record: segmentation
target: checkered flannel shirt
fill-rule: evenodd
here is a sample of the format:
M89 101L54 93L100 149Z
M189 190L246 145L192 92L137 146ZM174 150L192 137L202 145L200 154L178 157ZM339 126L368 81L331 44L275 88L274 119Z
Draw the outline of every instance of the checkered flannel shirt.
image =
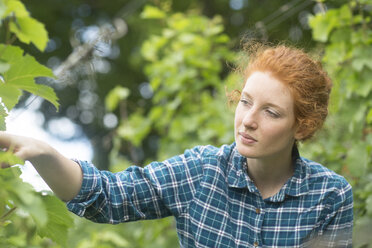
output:
M78 161L83 171L83 182L79 194L67 204L68 209L76 214L96 222L114 224L123 222L174 216L181 247L346 247L352 247L353 203L351 187L345 179L319 164L299 156L296 148L293 153L295 170L294 174L281 189L278 193L264 200L247 173L246 158L239 154L234 143L219 148L208 146L200 146L187 150L183 154L161 162L154 162L143 168L132 166L123 172L114 173L99 170L86 161Z

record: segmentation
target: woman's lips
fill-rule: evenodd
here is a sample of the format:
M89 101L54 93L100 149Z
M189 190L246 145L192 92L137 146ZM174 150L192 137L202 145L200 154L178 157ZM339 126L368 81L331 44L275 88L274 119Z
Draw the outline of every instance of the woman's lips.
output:
M239 132L239 133L242 143L248 145L253 144L257 142L257 140L251 136L242 132Z

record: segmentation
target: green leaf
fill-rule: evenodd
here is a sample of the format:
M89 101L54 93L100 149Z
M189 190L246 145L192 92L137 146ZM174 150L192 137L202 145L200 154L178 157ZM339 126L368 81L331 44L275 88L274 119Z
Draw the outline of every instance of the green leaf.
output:
M3 19L5 12L6 14L7 6L2 2L4 1L0 1L0 19ZM0 28L1 26L1 21L0 23Z
M22 2L19 0L11 0L6 2L7 8L7 9L4 15L7 16L11 14L12 13L14 13L15 16L20 17L28 17L29 15L29 14Z
M139 146L142 141L150 131L151 129L151 120L148 118L143 117L143 116L138 113L134 113L136 114L132 114L128 121L124 122L120 127L119 125L118 132L119 136L120 136L132 142L135 146Z
M44 85L33 83L32 83L27 79L19 79L16 84L19 88L29 92L35 95L37 95L47 100L55 106L58 112L59 105L58 100L58 98L54 91L51 87Z
M105 104L106 108L110 111L113 111L118 105L120 101L127 99L127 98L130 94L130 90L127 88L121 86L117 86L109 92L105 99Z
M24 161L16 156L10 151L5 151L7 152L1 151L0 152L0 161L3 162L4 162L10 165L23 164L24 164Z
M68 229L73 225L73 221L63 202L57 198L53 196L48 195L41 198L44 203L47 212L48 220L47 224L41 228L37 230L38 234L42 237L48 237L57 243L61 245L65 245L67 239Z
M328 40L328 36L331 30L332 30L332 26L329 25L329 23L324 15L321 15L319 14L315 16L311 16L309 19L309 24L312 29L312 31L313 39L318 41L325 42Z
M21 42L28 44L32 42L40 51L44 51L47 45L49 38L48 39L48 34L45 28L44 24L41 23L35 19L31 17L17 17L17 23L11 22L9 26L11 32L12 32L17 35L17 36Z
M371 195L367 198L366 202L366 206L367 214L372 217L372 195Z
M372 108L370 108L367 115L366 120L368 124L372 124Z
M2 16L7 16L12 15L16 17L14 22L13 18L9 25L10 31L14 33L18 37L21 42L28 44L31 42L41 51L45 50L48 40L49 40L47 32L43 24L31 17L22 2L18 0L13 0L6 3L7 7L6 11L4 11Z
M6 124L5 119L7 116L8 115L3 105L0 102L0 131L5 131L6 129Z
M166 17L166 13L158 8L154 7L155 6L146 5L143 11L140 16L141 18L146 19L164 19Z
M23 182L19 177L20 173L20 169L17 167L12 167L5 170L0 170L0 174L2 181L6 181L6 184L3 184L2 187L8 194L7 200L11 201L11 202L25 213L29 214L33 219L37 226L42 226L46 225L47 221L47 216L45 207L39 196L39 193L36 193L31 185ZM0 161L4 161L9 164L22 164L25 162L15 156L9 151L7 152L0 152Z
M0 61L0 74L2 74L8 70L9 70L10 66L8 63L5 63Z
M15 247L23 247L27 246L27 233L20 233L20 234L7 238L7 242Z
M362 216L355 220L355 226L353 232L353 246L356 247L368 247L368 245L372 243L372 238L371 234L372 226L372 218L367 216Z
M364 175L366 171L367 168L368 154L366 150L366 147L364 143L359 141L360 142L354 142L354 143L347 153L347 158L346 160L349 170L353 176L360 177Z
M27 54L23 57L23 51L21 48L13 46L5 46L0 43L0 50L3 51L1 58L11 65L10 69L3 74L5 83L2 88L12 94L11 97L0 91L0 95L5 97L4 103L9 111L18 101L19 97L21 94L20 90L24 90L41 97L47 100L51 103L58 109L59 104L58 99L53 89L48 86L37 84L33 81L37 77L54 77L52 71L48 68L40 64L31 56Z
M1 58L6 61L11 65L11 68L4 74L4 78L7 83L11 83L11 82L20 78L29 78L42 77L40 76L47 77L54 77L53 71L47 67L42 65L35 60L35 58L28 54L22 56L23 52L20 48L12 46L5 46L0 44L0 49L6 48L1 57Z
M349 7L345 5L340 9L334 9L330 10L324 14L320 13L316 15L309 18L309 24L312 29L313 39L318 41L325 42L327 41L330 33L336 28L341 26L341 22L340 19L345 18L343 19L348 20L351 18L350 13Z
M119 234L115 232L111 231L106 231L98 233L97 234L95 238L98 242L96 243L101 244L107 242L111 243L112 244L116 246L114 247L130 247L130 243L124 238Z
M9 111L18 103L19 99L22 94L22 91L16 87L0 82L0 92L1 102L4 103L4 104L8 111Z
M359 72L366 66L372 70L372 50L370 46L358 46L360 47L356 47L353 51L353 57L352 64L353 68Z

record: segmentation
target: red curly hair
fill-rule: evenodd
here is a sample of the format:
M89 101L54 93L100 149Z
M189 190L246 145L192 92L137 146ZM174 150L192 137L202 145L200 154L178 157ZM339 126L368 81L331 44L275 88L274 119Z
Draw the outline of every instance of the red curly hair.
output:
M301 136L299 140L303 141L312 137L316 131L320 129L324 122L328 114L328 109L329 97L332 86L331 80L318 61L313 59L306 53L299 49L283 45L271 46L270 47L260 44L251 45L244 50L248 52L249 58L248 64L242 65L238 67L238 71L243 74L245 83L247 79L254 71L270 72L274 78L278 79L288 87L294 99L294 106L295 124L299 129ZM240 91L234 91L239 93L240 96Z

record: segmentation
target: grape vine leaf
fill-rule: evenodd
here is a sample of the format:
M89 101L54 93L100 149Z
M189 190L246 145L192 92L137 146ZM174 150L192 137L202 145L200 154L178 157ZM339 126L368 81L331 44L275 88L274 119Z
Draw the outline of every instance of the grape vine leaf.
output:
M10 67L11 66L7 63L3 63L5 62L0 61L0 74L1 74L7 71Z
M73 220L65 206L63 202L54 196L48 195L42 197L43 202L46 207L48 217L48 221L46 225L41 228L37 230L38 234L42 237L49 237L54 241L59 244L64 245L67 239L68 229L69 227L73 226Z
M9 27L10 31L14 33L18 38L22 42L28 44L33 43L40 51L44 51L47 45L48 40L49 40L47 31L46 30L44 24L31 17L22 2L18 0L9 0L11 1L6 1L7 9L3 15L8 16L6 15L11 15L15 17L15 21L9 22Z
M17 167L13 167L5 170L0 170L1 184L0 182L1 189L5 190L7 194L6 199L11 202L20 209L24 212L29 214L33 219L38 226L45 226L47 222L47 216L44 204L43 203L38 196L38 193L35 192L30 184L21 182L23 181L20 178L21 170ZM5 162L10 165L19 164L24 164L24 161L17 157L11 152L7 151L8 152L0 152L0 161Z
M3 105L1 103L0 105L0 131L4 131L6 130L6 126L5 119L7 115L7 113Z
M7 46L0 44L0 51L3 51L0 55L2 60L6 61L11 66L7 71L3 73L3 79L4 83L0 83L0 96L7 109L10 110L14 107L22 93L21 89L41 97L53 104L58 109L59 104L57 96L52 88L48 86L35 83L34 79L37 77L49 77L54 78L53 72L48 68L40 64L31 56L27 54L23 55L23 51L21 48L13 46Z

